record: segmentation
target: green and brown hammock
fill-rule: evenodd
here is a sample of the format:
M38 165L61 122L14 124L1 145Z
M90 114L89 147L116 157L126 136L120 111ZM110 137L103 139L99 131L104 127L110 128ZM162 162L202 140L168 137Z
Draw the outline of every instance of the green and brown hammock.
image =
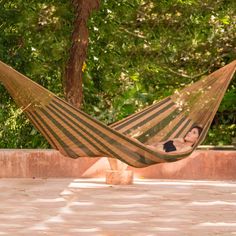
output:
M202 142L204 138L236 69L236 60L195 83L189 85L177 92L161 101L157 102L143 110L120 121L110 126L107 126L80 110L76 108L49 91L0 61L0 80L9 92L16 102L26 114L35 127L39 130L52 146L63 154L72 158L85 157L99 157L103 156L116 158L134 167L145 167L153 164L170 161L175 161L183 158L191 154L196 147ZM171 152L167 153L149 148L146 144L150 144L170 139L184 137L191 127L196 124L202 127L203 131L191 150L183 152Z

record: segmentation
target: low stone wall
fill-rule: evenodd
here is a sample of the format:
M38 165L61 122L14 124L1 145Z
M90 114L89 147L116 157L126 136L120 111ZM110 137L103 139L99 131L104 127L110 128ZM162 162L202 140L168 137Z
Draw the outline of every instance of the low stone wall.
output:
M85 177L89 178L96 177L105 177L106 170L109 169L109 164L106 158L86 158L72 159L64 156L55 150L38 150L0 149L0 178L12 178L16 177L33 178L33 177L40 178L58 177L63 178L67 177L78 178ZM129 167L129 169L134 171L134 176L142 178L176 179L199 179L222 180L236 180L236 151L210 150L196 150L192 155L187 158L176 162L159 164L144 168L137 168Z
M176 162L168 163L161 164L138 170L136 168L135 172L136 174L145 178L154 178L177 179L195 179L218 180L236 180L236 151L204 150L196 150L192 155L182 160Z

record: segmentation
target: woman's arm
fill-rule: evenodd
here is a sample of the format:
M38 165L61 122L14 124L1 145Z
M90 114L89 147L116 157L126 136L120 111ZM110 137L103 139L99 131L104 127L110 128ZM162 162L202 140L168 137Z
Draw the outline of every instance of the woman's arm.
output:
M163 144L167 141L163 142L159 142L147 145L145 146L155 151L161 151L165 152L164 148L163 150ZM142 143L138 140L134 138L132 138L133 140L139 143L144 144Z
M147 147L155 151L163 151L164 153L163 144L161 143L153 145L146 145Z
M190 146L185 146L183 147L176 151L182 152L191 150L193 148Z

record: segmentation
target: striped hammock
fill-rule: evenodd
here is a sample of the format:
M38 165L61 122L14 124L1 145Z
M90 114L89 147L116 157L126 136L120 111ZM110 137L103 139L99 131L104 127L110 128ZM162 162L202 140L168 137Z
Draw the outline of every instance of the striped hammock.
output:
M143 110L120 121L110 126L109 127L61 99L54 94L18 72L4 63L0 62L0 80L9 92L16 102L22 109L36 128L37 128L53 147L65 155L72 158L85 157L109 157L116 158L134 167L145 167L153 164L178 160L190 155L193 151L204 139L225 92L234 74L236 67L236 60L196 82L189 85L179 91L161 101L157 102ZM165 152L156 150L147 146L151 144L170 139L184 137L189 130L194 125L202 126L203 130L198 140L194 145L192 149L184 152Z

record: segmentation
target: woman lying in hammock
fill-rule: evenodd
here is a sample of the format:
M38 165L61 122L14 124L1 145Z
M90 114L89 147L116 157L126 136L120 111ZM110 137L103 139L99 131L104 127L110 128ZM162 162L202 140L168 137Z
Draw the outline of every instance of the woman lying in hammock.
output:
M153 149L166 152L171 152L178 151L183 152L181 151L186 151L190 150L198 139L202 131L202 128L199 126L193 126L188 132L184 138L180 138L164 141L166 142L159 142L156 144L149 145L147 146Z

